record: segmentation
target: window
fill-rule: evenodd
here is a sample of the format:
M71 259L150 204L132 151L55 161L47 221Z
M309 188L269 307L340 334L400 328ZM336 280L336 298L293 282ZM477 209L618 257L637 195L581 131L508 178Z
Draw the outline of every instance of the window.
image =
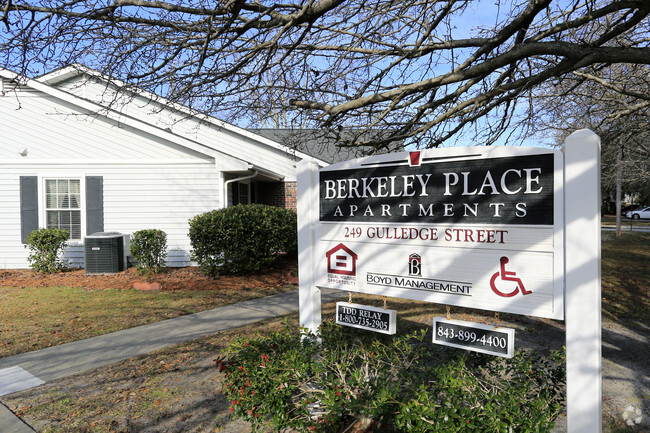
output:
M251 182L250 185L250 203L258 203L257 196L257 183L253 182Z
M79 179L45 179L45 197L46 227L51 228L66 229L70 235L70 239L81 239L81 187Z
M239 193L238 202L242 204L248 204L250 203L249 198L249 184L247 183L239 183Z
M233 182L231 187L232 195L232 205L243 204L247 204L256 203L257 201L256 184L253 182Z

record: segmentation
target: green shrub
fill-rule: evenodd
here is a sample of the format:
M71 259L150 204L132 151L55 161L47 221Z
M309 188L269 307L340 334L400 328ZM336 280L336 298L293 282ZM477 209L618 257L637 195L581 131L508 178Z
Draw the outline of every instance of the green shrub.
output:
M61 257L67 245L67 241L69 237L68 231L64 229L50 229L40 228L31 232L27 237L25 247L30 249L28 260L32 269L37 272L48 273L53 273L64 269L67 265Z
M218 366L226 372L225 391L231 404L230 413L252 423L254 432L270 425L276 432L289 427L304 432L330 432L343 431L354 423L374 427L374 431L397 432L549 432L563 404L562 390L565 382L565 363L561 352L550 357L520 353L508 360L446 348L433 348L424 331L393 337L345 328L326 322L321 329L322 345L317 344L314 335L301 336L299 332L286 329L267 338L235 341L228 349L228 360L217 360Z
M154 274L160 272L165 266L165 262L167 254L167 237L164 231L156 229L145 229L133 233L131 237L130 248L131 254L135 260L138 272L142 274Z
M219 273L234 274L248 272L269 267L277 260L279 253L287 253L294 256L297 252L297 218L295 212L282 208L264 205L255 204L251 205L238 205L197 215L190 220L189 235L193 249L192 258L207 275L216 277Z

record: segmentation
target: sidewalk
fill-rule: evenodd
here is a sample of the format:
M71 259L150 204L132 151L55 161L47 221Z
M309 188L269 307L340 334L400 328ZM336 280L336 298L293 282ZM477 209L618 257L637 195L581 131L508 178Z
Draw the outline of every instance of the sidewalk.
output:
M247 301L202 312L124 330L87 339L0 359L0 396L5 395L103 366L212 334L267 319L295 312L299 310L298 291L294 291ZM14 416L4 405L0 404L0 432L27 433L35 431ZM322 302L330 302L340 298L346 293L335 290L322 290Z

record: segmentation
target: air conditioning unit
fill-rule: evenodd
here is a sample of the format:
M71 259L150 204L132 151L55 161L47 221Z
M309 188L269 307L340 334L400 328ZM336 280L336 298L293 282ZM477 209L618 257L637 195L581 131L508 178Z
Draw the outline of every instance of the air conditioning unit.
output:
M120 272L127 269L127 257L129 253L130 235L113 232L97 232L84 238L84 248L85 270L85 274L108 274Z

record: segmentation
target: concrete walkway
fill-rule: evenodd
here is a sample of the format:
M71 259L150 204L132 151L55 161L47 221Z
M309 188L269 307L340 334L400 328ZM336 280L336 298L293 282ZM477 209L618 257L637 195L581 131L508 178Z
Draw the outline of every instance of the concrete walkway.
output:
M298 290L294 291L247 301L202 312L124 330L87 339L0 359L0 396L5 395L93 369L222 331L239 327L267 319L295 312L299 309ZM15 433L29 433L34 431L0 403L0 432ZM346 293L334 290L322 290L322 302L330 302L341 298Z

